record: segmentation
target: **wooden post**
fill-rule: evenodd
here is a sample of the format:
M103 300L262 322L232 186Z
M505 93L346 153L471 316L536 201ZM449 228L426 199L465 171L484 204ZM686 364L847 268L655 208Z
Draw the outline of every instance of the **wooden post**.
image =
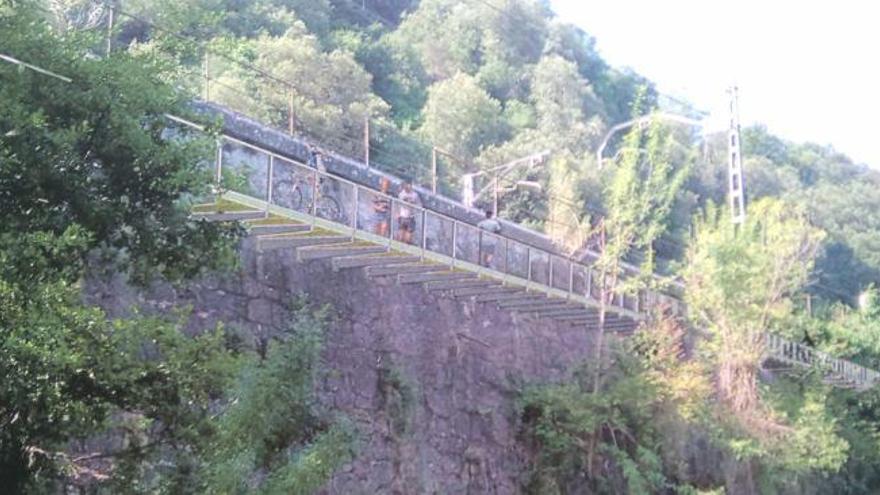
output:
M370 168L370 123L369 116L365 116L364 121L364 161L366 168Z

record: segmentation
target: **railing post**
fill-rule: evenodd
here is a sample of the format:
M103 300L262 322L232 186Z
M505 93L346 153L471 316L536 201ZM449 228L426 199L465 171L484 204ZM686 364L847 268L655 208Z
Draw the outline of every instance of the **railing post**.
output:
M553 256L548 251L548 285L552 290L553 286Z
M493 180L493 214L497 216L498 209L499 195L498 181L498 177L496 174Z
M531 250L530 246L527 246L527 282L529 282L531 282L532 276L532 267ZM527 287L530 285L527 283Z
M482 254L483 232L484 231L480 230L478 232L478 252L477 265L479 266L483 266L482 263L483 261Z
M437 151L436 147L432 147L432 181L431 183L432 193L437 194Z
M394 206L395 200L393 197L389 197L389 228L387 244L390 249L392 242L394 238L394 224L395 226L394 217Z
M586 292L586 296L588 299L592 298L592 268L586 268L585 280Z
M370 123L369 116L365 116L364 121L364 161L366 168L370 168Z
M356 237L357 225L358 221L359 199L359 192L360 188L358 185L354 185L352 216L352 241L354 241Z
M505 251L504 268L504 272L507 276L509 273L509 239L505 237Z
M110 3L109 8L106 41L106 56L109 57L111 53L112 49L112 35L114 24L115 5L111 4Z
M320 177L317 170L313 171L314 179L312 186L312 203L311 207L312 213L312 219L313 227L316 223L317 217L317 202L319 190L319 183Z
M574 264L573 260L569 259L569 272L568 295L568 299L572 299L571 298L573 294L574 284Z
M425 258L427 239L426 235L427 229L426 230L427 221L427 210L423 208L422 211L421 248L421 260L424 262Z
M268 173L267 182L267 200L266 211L268 217L269 210L269 206L271 205L273 198L273 186L274 164L274 155L270 154L269 157Z
M454 270L455 264L457 253L457 223L459 222L453 220L452 239L452 265L451 265Z
M222 156L223 150L222 139L218 139L216 143L217 145L216 173L216 178L218 190L222 190Z

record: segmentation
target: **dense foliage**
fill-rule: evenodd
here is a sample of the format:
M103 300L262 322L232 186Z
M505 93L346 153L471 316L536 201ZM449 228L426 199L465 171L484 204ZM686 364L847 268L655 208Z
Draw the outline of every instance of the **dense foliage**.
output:
M211 155L212 140L171 125L165 114L186 115L186 95L159 81L174 68L149 53L119 52L104 60L92 56L96 38L76 31L59 32L44 22L38 9L2 6L0 10L0 52L10 53L70 80L6 64L0 65L0 374L0 485L5 493L57 491L65 484L88 486L114 493L200 493L207 489L229 494L218 477L201 474L219 463L208 454L241 440L240 433L248 430L248 441L268 443L253 469L269 477L266 493L288 493L291 487L318 487L347 452L351 432L317 420L309 399L315 358L326 318L308 309L293 313L294 334L304 339L273 344L264 365L253 350L230 350L229 337L221 327L194 337L183 332L187 312L159 318L137 315L114 318L83 301L83 280L103 275L96 268L127 276L132 283L147 283L158 278L178 282L205 271L233 267L240 226L192 220L188 212L193 200L207 193L210 174L202 165ZM269 388L273 395L287 387L290 403L279 401L275 421L261 424L271 429L256 437L239 410L258 407L270 414L258 392ZM103 447L97 452L76 451L75 445L90 439ZM242 398L234 385L236 375L251 385ZM290 462L269 459L293 448ZM287 415L294 407L300 411L295 419Z

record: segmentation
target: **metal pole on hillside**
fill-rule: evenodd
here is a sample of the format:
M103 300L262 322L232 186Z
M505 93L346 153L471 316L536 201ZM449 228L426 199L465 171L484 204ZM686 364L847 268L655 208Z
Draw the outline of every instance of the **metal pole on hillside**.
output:
M204 98L205 102L210 101L210 85L209 58L209 51L205 49L204 56L203 75L205 80L204 85Z
M370 123L369 116L365 116L364 121L364 161L366 168L370 168Z
M106 42L106 56L109 56L111 54L112 46L112 35L114 23L114 15L115 7L111 4L109 7L107 31Z
M290 136L294 135L294 115L293 96L293 92L289 88L288 93L288 132Z
M432 193L436 194L437 190L437 148L432 146Z
M499 194L498 180L498 176L496 175L493 180L493 208L492 210L494 215L497 215L498 210Z
M734 224L743 224L746 218L745 191L742 164L740 136L740 126L738 106L738 88L734 86L729 90L730 96L730 117L728 139L729 157L729 167L728 171L729 181L729 199L731 211L731 217Z

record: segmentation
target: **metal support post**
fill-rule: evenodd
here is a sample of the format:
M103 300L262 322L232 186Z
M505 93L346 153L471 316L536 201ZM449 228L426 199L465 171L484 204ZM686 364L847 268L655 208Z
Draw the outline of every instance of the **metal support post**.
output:
M311 207L312 215L312 220L313 228L316 223L317 215L317 202L319 191L319 182L320 178L317 170L313 171L314 180L312 186L312 203Z
M585 276L586 296L588 298L592 298L592 269L588 268L587 267Z
M477 262L478 266L483 266L482 250L483 238L483 231L479 229L478 234L478 255Z
M216 171L216 178L218 190L222 190L222 163L223 149L222 140L217 140L217 148Z
M209 58L210 52L207 50L205 50L204 55L203 67L204 87L204 101L210 101L210 81L209 62Z
M729 167L728 171L729 187L729 199L731 211L731 218L734 224L741 224L745 221L746 213L744 182L742 164L740 136L740 127L738 107L738 90L733 86L730 90L730 116L728 142Z
M268 171L267 184L267 203L266 210L268 216L269 205L271 205L273 198L273 185L274 163L274 155L269 154L269 159Z
M426 233L427 231L426 227L427 223L427 210L423 209L422 208L421 242L421 260L424 261L425 257L427 241Z
M370 168L370 121L367 115L364 120L364 161L366 168Z
M506 275L509 274L509 239L505 237L505 251L504 268L504 272Z
M571 260L569 260L569 272L568 295L569 300L573 296L574 282L574 262Z
M354 184L354 194L352 214L352 233L351 237L353 242L355 240L357 228L358 219L359 201L359 193L360 187Z
M432 147L432 193L437 194L437 151L436 147Z
M112 49L112 41L114 22L115 6L110 4L109 8L107 28L106 43L106 56L110 56Z
M497 217L498 207L499 193L498 180L498 176L496 175L493 180L493 214Z
M294 135L295 125L294 107L293 100L293 94L292 90L288 90L288 132L290 136Z
M389 197L389 230L388 235L387 244L390 249L392 241L394 238L394 224L395 226L394 217L394 206L395 200L393 197Z
M532 264L531 249L528 245L527 248L527 282L531 282L532 278ZM528 288L528 283L527 286Z
M452 266L453 270L455 268L455 264L457 253L457 221L453 221L452 238Z

